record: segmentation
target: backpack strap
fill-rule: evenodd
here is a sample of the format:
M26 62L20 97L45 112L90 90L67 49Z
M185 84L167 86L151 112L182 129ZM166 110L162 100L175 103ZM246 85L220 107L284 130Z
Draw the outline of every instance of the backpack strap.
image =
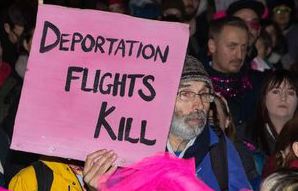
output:
M32 165L34 168L36 176L37 183L38 189L38 191L50 191L51 189L52 184L53 180L53 171L45 164L41 161L37 161L32 164Z
M221 191L228 191L228 166L227 149L227 145L224 133L219 127L216 127L212 126L212 130L216 133L219 139L219 142L211 148L210 152L211 156L211 162L213 171L215 175Z

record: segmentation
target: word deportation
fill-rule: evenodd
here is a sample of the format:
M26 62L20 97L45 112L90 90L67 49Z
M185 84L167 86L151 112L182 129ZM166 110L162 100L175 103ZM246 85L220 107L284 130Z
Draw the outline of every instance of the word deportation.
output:
M49 21L45 21L44 24L39 52L44 53L49 51L57 47L60 51L74 51L77 47L76 45L78 44L83 52L99 52L103 54L106 53L109 55L117 55L119 54L123 57L129 56L130 57L134 56L137 58L141 57L146 60L153 59L154 63L158 58L164 63L166 62L169 54L170 49L168 45L162 50L159 45L155 47L151 44L145 44L139 41L133 40L128 40L112 38L105 38L102 36L93 37L92 35L88 34L84 36L78 32L74 32L73 34L69 34L61 33L58 27ZM46 44L49 30L53 31L56 39L52 43ZM59 49L57 46L59 45Z

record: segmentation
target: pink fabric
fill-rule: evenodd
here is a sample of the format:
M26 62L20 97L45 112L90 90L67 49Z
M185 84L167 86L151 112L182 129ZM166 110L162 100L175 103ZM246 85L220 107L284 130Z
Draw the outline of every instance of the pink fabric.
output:
M0 186L0 191L10 191L3 188Z
M226 11L224 10L220 10L222 11L217 11L212 17L213 20L221 18L225 16L226 16ZM262 14L261 19L266 19L269 15L269 11L267 6L265 6L265 9L263 15Z
M269 15L269 10L267 6L265 6L265 9L263 15L262 14L261 19L266 19Z
M193 159L180 159L175 156L168 153L162 153L152 157L146 158L134 165L130 167L121 169L114 174L110 177L108 185L112 182L117 182L113 185L109 186L100 184L101 180L99 180L99 188L105 188L99 190L104 191L147 191L211 191L213 190L203 182L198 179L195 174L195 165Z
M212 19L215 20L226 16L226 11L224 10L222 10L217 12L213 15Z
M3 86L5 79L9 76L11 72L11 68L8 63L2 62L2 65L0 67L0 88Z
M289 168L293 168L298 169L298 161L297 160L293 160L289 166Z

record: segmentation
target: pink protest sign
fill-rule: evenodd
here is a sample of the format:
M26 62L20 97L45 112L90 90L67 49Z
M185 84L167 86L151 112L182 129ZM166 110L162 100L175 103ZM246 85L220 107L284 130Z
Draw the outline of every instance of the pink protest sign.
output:
M100 149L113 149L127 164L160 151L164 151L173 112L175 100L187 47L189 31L188 26L184 24L146 20L125 15L89 10L73 9L48 5L40 5L38 10L37 23L20 102L15 123L11 149L20 150L54 156L84 160L88 154Z

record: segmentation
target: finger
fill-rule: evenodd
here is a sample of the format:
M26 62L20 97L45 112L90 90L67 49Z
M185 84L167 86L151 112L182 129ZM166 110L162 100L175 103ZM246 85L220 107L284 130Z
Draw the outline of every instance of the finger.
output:
M94 165L90 171L84 176L84 180L87 184L88 186L93 188L97 188L98 184L98 181L101 180L101 183L104 184L106 183L109 177L110 176L106 174L107 169L110 168L116 159L117 158L115 154L112 151L111 153L107 153L102 156L102 158L95 162Z
M108 151L105 149L101 149L103 150L99 150L88 155L85 161L83 173L86 174L91 168L93 164L94 160L102 155Z
M114 173L117 169L117 165L112 165L108 171L105 173L110 175L114 174Z
M112 153L106 160L105 162L101 164L101 169L99 170L103 171L100 173L104 174L107 173L107 172L111 167L116 160L117 159L117 155L114 153Z
M102 155L101 156L96 162L95 161L89 171L87 171L84 175L84 181L88 183L89 182L95 177L96 178L97 178L101 175L105 173L107 170L112 164L115 160L115 154L111 151L109 151Z
M111 151L110 151L101 156L101 158L93 164L92 168L88 171L86 175L86 176L88 180L88 177L92 178L92 177L100 175L105 173L107 170L112 164L115 160L115 154Z

